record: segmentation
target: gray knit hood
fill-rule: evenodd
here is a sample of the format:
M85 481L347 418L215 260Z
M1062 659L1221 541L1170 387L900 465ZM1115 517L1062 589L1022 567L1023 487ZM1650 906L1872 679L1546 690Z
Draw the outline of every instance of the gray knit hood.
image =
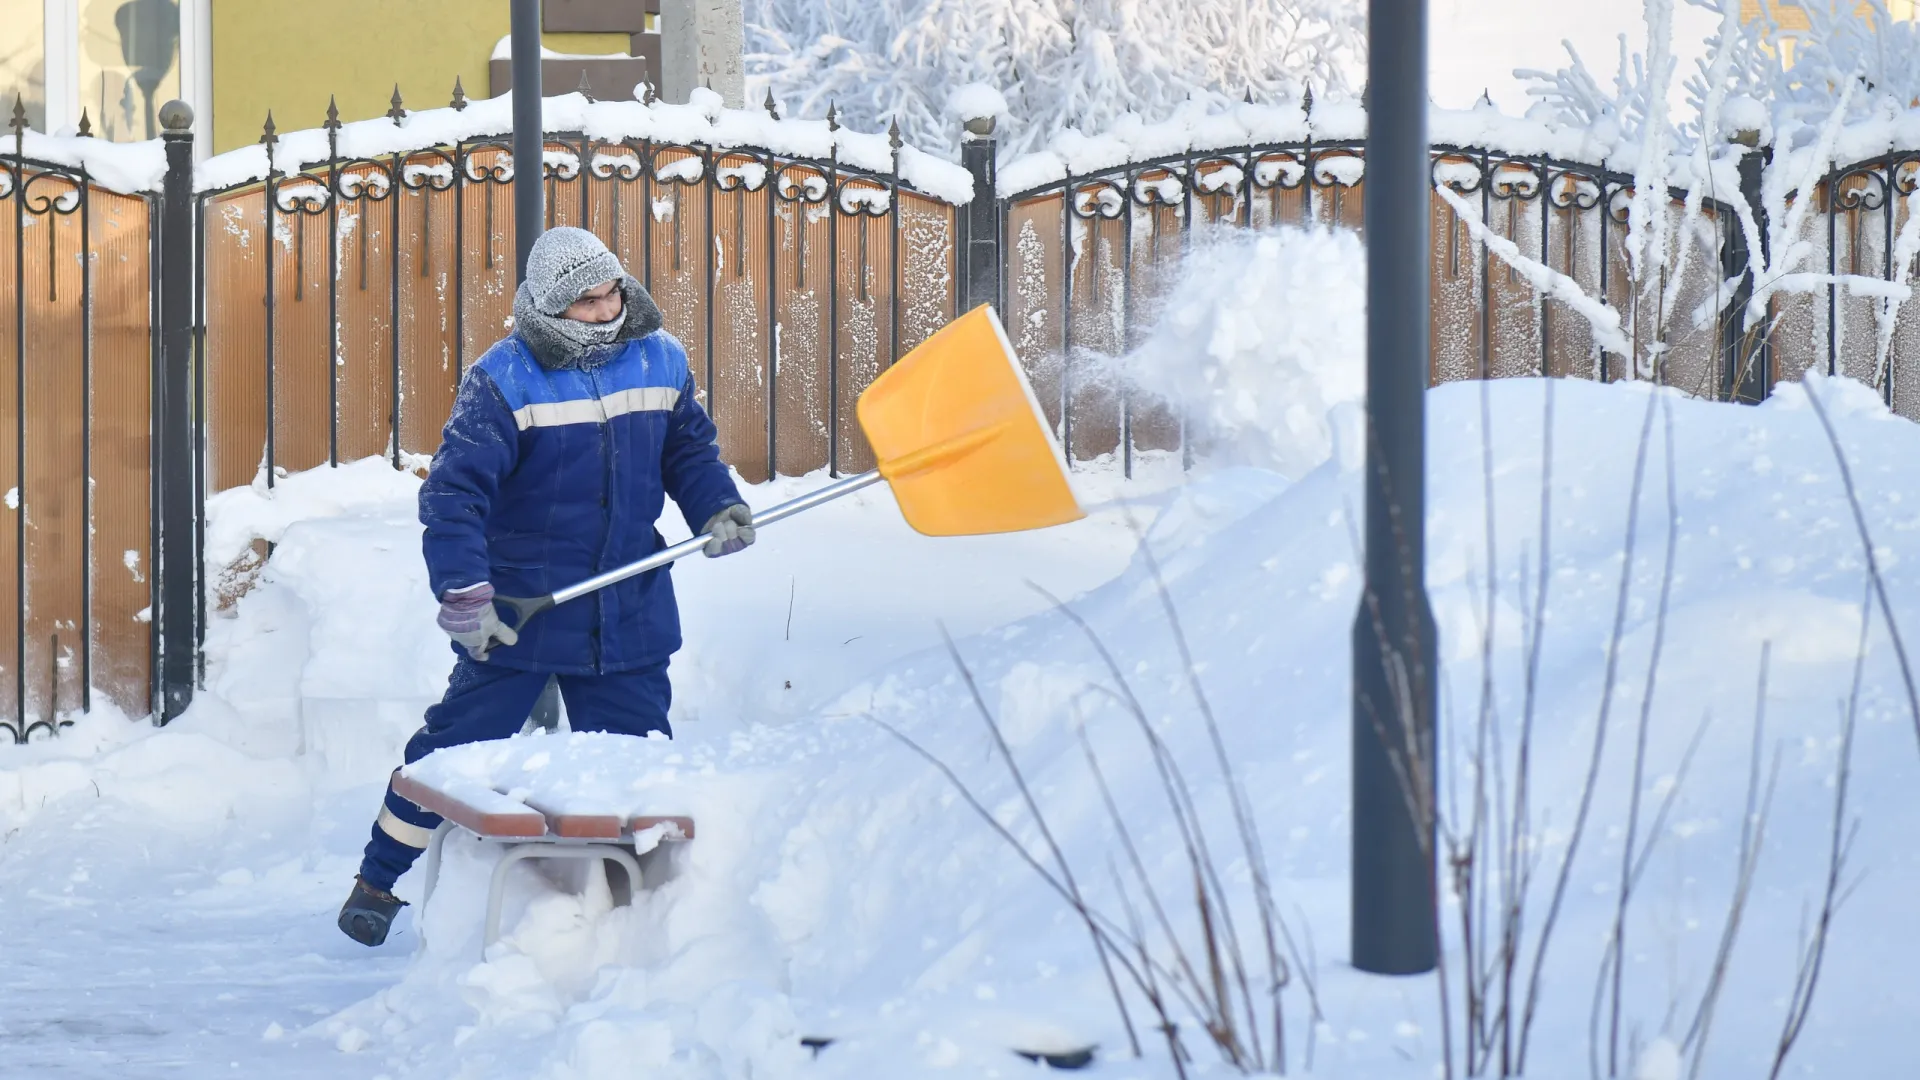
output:
M575 227L559 227L544 231L529 251L526 277L514 296L514 328L544 367L551 369L592 368L613 359L628 341L641 339L661 328L663 320L658 307L643 286L624 271L617 257L592 233ZM564 318L562 312L588 291L607 281L618 281L623 300L623 317L603 325Z

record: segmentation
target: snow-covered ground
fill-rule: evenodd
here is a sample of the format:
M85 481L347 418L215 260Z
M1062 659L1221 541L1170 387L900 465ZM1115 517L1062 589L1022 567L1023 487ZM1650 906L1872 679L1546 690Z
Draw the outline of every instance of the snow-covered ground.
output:
M422 940L411 908L386 947L364 951L332 927L385 775L451 663L422 582L409 478L369 461L222 498L211 542L223 552L257 532L279 543L260 583L213 627L208 685L189 714L165 730L97 714L57 740L0 750L0 1074L92 1076L833 1078L1026 1075L1014 1052L1098 1047L1096 1077L1174 1076L1138 995L1128 1000L1147 1055L1135 1060L1083 927L937 772L882 729L891 725L946 763L1045 865L1053 864L939 635L949 629L1092 906L1125 921L1117 879L1144 905L1075 732L1084 729L1175 931L1195 948L1191 875L1138 727L1114 702L1115 680L1085 636L1028 582L1067 599L1098 635L1187 777L1244 942L1258 952L1228 797L1153 579L1158 565L1191 647L1303 963L1282 996L1293 1074L1434 1077L1443 1033L1434 977L1367 977L1348 967L1348 643L1360 592L1353 547L1360 464L1339 420L1298 426L1320 451L1277 472L1240 462L1262 441L1221 436L1189 475L1175 458L1148 458L1132 482L1101 465L1080 474L1088 520L1044 533L962 540L919 538L878 489L768 529L749 553L676 570L688 640L674 667L676 740L642 749L643 779L699 820L699 838L654 860L663 882L630 907L609 910L605 889L516 870L501 943L483 956L478 941L486 852L454 843ZM1432 391L1428 578L1442 638L1443 813L1464 826L1482 685L1489 682L1507 761L1521 719L1527 649L1540 631L1530 850L1540 859L1528 943L1569 840L1603 697L1636 448L1651 401L1654 419L1598 792L1545 969L1528 1076L1586 1076L1595 975L1612 922L1672 504L1674 574L1645 746L1638 846L1658 836L1628 918L1621 1046L1649 1080L1669 1078L1658 1040L1688 1034L1736 878L1761 649L1771 646L1762 757L1780 761L1761 857L1700 1076L1765 1075L1826 871L1842 713L1861 633L1865 562L1828 444L1800 387L1755 408L1702 403L1626 385L1518 380ZM1785 1075L1895 1078L1910 1071L1920 943L1911 932L1920 752L1884 624L1872 624L1848 798L1859 823L1819 995ZM1895 612L1920 627L1920 431L1854 383L1820 382L1862 495ZM1198 366L1231 381L1299 358L1279 331L1312 295L1306 284L1229 302L1264 305L1256 319L1189 319ZM1543 491L1549 492L1550 586L1543 622L1530 621ZM1195 1023L1181 1016L1190 1076L1230 1074ZM821 482L816 476L751 489L760 507ZM1252 424L1286 416L1283 402L1239 411ZM1549 399L1552 474L1542 475ZM1684 778L1679 762L1707 721Z

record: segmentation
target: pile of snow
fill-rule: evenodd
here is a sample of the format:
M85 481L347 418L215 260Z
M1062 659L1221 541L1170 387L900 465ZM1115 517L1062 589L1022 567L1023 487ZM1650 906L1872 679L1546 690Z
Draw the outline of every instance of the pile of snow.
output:
M1172 404L1198 449L1216 464L1251 465L1297 479L1330 458L1337 430L1347 439L1344 456L1356 461L1362 449L1365 378L1365 252L1358 236L1346 230L1287 228L1257 233L1228 228L1197 234L1195 250L1148 337L1118 365L1122 376L1142 391Z
M643 893L619 908L600 873L522 864L508 874L502 940L482 949L481 912L497 849L456 837L429 906L419 872L398 885L411 906L387 946L367 953L332 928L388 770L452 662L425 589L409 475L300 477L220 503L221 537L279 536L259 582L210 631L208 685L186 717L160 732L89 719L66 738L0 752L6 820L0 927L11 965L0 1003L11 1066L41 1073L109 1057L121 1074L174 1060L229 1061L243 1075L817 1078L1015 1075L1016 1052L1090 1048L1117 1075L1170 1078L1177 1068L1149 1031L1136 1062L1101 968L1072 912L897 732L940 761L1042 866L1054 860L974 700L992 716L1090 905L1120 921L1147 903L1085 755L1090 746L1177 941L1199 946L1191 877L1146 728L1187 776L1232 918L1250 936L1255 916L1229 792L1245 791L1299 964L1284 993L1291 1074L1427 1080L1443 1045L1435 978L1375 979L1348 967L1349 644L1360 592L1354 538L1362 475L1339 437L1353 377L1268 308L1285 295L1302 322L1353 318L1351 241L1289 233L1245 241L1270 288L1189 288L1136 364L1171 381L1184 337L1220 461L1146 457L1133 483L1098 470L1078 476L1089 519L1051 531L953 540L912 534L882 487L767 529L748 553L676 569L688 645L675 664L674 740L612 753L583 736L539 734L422 763L497 786L589 753L603 772L558 767L546 797L623 798L696 818L698 838L647 852ZM1514 747L1531 698L1535 916L1565 855L1606 694L1613 695L1593 809L1544 971L1529 1072L1559 1077L1585 1070L1594 979L1614 916L1632 794L1641 792L1640 843L1657 838L1628 918L1623 1027L1655 1076L1689 1027L1733 892L1753 745L1778 764L1763 852L1711 1036L1701 1075L1758 1075L1768 1069L1827 856L1845 702L1866 615L1865 555L1810 393L1820 393L1844 443L1895 611L1920 611L1920 431L1859 384L1817 380L1751 408L1694 401L1644 385L1517 380L1443 386L1429 394L1428 584L1441 637L1442 811L1451 830L1471 820L1474 746ZM1906 1058L1920 941L1903 934L1919 874L1916 735L1884 624L1869 623L1849 795L1859 823L1817 1002L1791 1063L1819 1075L1880 1075ZM1194 1017L1175 1007L1195 1076L1228 1075ZM1631 561L1622 559L1640 433L1656 408ZM761 508L823 481L813 476L748 489ZM1762 649L1771 649L1763 729L1752 721ZM1028 579L1068 601L1113 661L1060 611ZM1449 899L1443 922L1457 975L1459 904ZM1327 285L1317 309L1284 253ZM1220 755L1202 722L1195 680L1219 723ZM1183 665L1162 588L1196 663ZM1667 536L1675 572L1660 616ZM944 623L968 677L940 643Z
M946 780L879 727L892 726L936 754L1044 862L1046 851L948 655L933 649L854 681L824 708L690 725L614 784L642 781L700 822L699 839L648 856L649 888L632 907L616 908L598 875L514 873L503 941L482 952L477 927L493 854L472 842L452 844L423 945L398 984L299 1033L301 1045L375 1055L389 1073L599 1077L635 1067L701 1077L984 1075L1019 1065L1009 1052L1099 1046L1102 1058L1125 1058L1127 1044L1098 966L1067 908L958 799ZM1678 567L1646 738L1645 798L1678 789L1629 921L1628 1021L1648 1045L1684 1022L1710 968L1735 871L1759 652L1772 649L1764 745L1784 751L1759 874L1708 1053L1707 1074L1755 1072L1769 1062L1807 907L1824 872L1839 723L1860 629L1863 566L1823 434L1803 396L1792 389L1757 410L1662 396L1674 419ZM1318 1076L1430 1077L1440 1046L1433 980L1376 980L1346 968L1347 745L1346 643L1358 597L1348 509L1358 503L1359 474L1333 461L1290 485L1253 470L1222 470L1138 503L1239 780L1249 794L1292 928L1310 942L1323 1021L1313 1024L1298 983L1286 995L1297 1073L1311 1032ZM1450 784L1464 784L1488 617L1493 618L1492 685L1505 740L1520 723L1528 635L1519 624L1544 489L1552 491L1553 590L1540 663L1534 821L1549 869L1565 850L1601 693L1636 439L1653 390L1637 385L1554 384L1551 479L1541 476L1546 383L1530 380L1435 390L1429 582L1442 635ZM1045 611L958 642L963 657L1092 904L1119 916L1122 901L1104 867L1121 854L1077 740L1087 732L1176 926L1196 934L1177 836L1134 723L1101 688L1114 679L1076 627ZM1900 1056L1916 992L1903 977L1920 945L1875 930L1901 924L1919 863L1909 851L1920 759L1883 630L1871 633L1852 793L1863 822L1851 865L1867 871L1837 923L1818 1004L1794 1060L1821 1073L1870 1074ZM1668 496L1658 479L1643 498L1612 725L1591 834L1574 869L1534 1034L1534 1067L1554 1076L1584 1067L1591 982L1613 911L1638 709L1653 640ZM1147 564L1138 558L1122 576L1073 603L1102 639L1193 785L1215 849L1233 847L1230 810ZM1898 464L1920 450L1920 433L1855 384L1822 384L1862 486L1897 608L1915 610L1919 488ZM505 783L507 767L563 758L573 737L535 735L511 747L463 751L454 765ZM1489 394L1497 553L1490 615L1480 393ZM1135 1075L1173 1075L1163 1049L1149 1044ZM1685 747L1707 713L1713 719L1684 777ZM702 631L689 648L697 654L733 638ZM799 1049L802 1037L833 1038L816 1060ZM693 586L690 612L715 594ZM1215 1056L1191 1034L1200 1063Z

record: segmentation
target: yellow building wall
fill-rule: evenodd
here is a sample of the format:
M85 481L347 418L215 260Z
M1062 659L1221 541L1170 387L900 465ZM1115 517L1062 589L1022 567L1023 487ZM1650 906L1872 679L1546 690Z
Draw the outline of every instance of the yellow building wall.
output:
M293 0L211 0L214 153L258 142L269 108L280 132L321 125L331 94L336 98L343 122L385 115L396 82L409 110L447 105L457 75L470 98L489 96L489 56L510 27L508 0L329 0L324 9ZM558 52L601 55L627 52L628 38L622 34L556 34L545 34L545 47Z

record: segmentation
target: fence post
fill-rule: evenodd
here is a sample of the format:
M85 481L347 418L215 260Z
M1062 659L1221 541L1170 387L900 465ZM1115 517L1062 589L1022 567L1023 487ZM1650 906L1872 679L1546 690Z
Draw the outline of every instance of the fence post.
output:
M1722 320L1723 383L1727 400L1755 405L1767 397L1772 383L1771 348L1763 335L1765 321L1753 329L1747 326L1746 309L1753 292L1753 279L1748 273L1751 254L1745 232L1735 220L1721 253L1722 279L1739 279L1730 308ZM1758 131L1742 131L1731 141L1747 147L1738 164L1740 195L1752 212L1761 249L1762 265L1769 259L1768 217L1761 197L1761 182L1765 167L1771 163L1772 148L1758 146Z
M990 303L999 309L1002 266L1000 210L996 176L997 141L994 137L995 117L965 117L964 124L966 133L962 146L962 163L973 177L973 196L961 217L963 244L960 311L965 312L983 303Z
M192 701L197 667L197 598L201 575L196 564L195 531L200 511L194 479L193 352L194 214L192 109L176 99L159 110L167 166L159 206L158 268L153 285L159 294L159 385L154 388L154 464L157 474L158 551L153 560L158 575L157 606L151 622L158 646L156 723L163 724L179 716Z

